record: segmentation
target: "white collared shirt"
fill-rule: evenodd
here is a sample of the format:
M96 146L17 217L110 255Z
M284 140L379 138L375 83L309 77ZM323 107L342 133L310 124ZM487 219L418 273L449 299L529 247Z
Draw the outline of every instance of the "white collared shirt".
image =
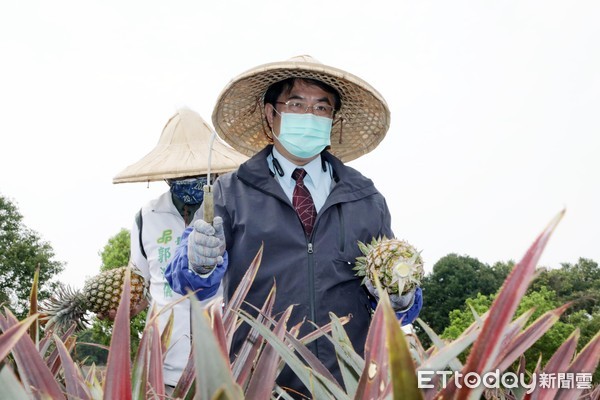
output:
M304 179L304 184L310 192L314 202L317 213L323 206L331 190L332 182L331 166L327 163L326 171L323 171L321 160L321 155L307 164L301 167L294 164L287 159L273 147L272 154L268 158L269 165L287 197L292 201L292 197L295 185L295 181L292 177L293 171L297 168L303 168L307 173ZM285 175L280 176L273 164L273 157L277 160Z

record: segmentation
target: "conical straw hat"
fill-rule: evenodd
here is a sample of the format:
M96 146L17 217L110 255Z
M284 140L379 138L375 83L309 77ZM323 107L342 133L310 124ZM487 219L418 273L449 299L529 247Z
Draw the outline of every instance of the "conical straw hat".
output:
M336 112L332 129L330 152L345 162L355 159L373 150L384 139L390 124L390 112L385 100L379 92L361 78L339 69L321 63L310 56L304 55L285 61L266 64L250 69L232 80L221 92L212 115L212 122L220 137L238 151L246 155L251 156L269 144L268 130L263 113L263 105L265 93L271 84L293 77L314 79L328 84L339 92L341 99L341 109Z
M168 121L155 148L140 160L126 168L113 178L113 183L144 182L208 174L209 150L213 130L202 118L199 114L186 108L178 110L176 114ZM217 136L212 144L210 173L225 173L235 169L248 158L221 142Z

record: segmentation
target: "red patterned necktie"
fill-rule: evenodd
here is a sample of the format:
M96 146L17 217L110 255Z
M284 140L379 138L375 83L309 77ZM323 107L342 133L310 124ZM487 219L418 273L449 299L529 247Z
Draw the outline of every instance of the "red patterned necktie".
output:
M292 178L296 181L296 184L293 192L292 201L294 207L303 225L306 235L309 236L312 232L317 212L311 194L304 184L303 180L306 174L305 170L297 167L292 174Z

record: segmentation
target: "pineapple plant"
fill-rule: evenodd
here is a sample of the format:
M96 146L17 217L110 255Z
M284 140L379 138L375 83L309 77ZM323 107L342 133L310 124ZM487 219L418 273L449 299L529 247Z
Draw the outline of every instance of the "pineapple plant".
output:
M406 241L393 238L389 239L385 237L376 239L374 237L369 245L359 241L358 245L363 255L356 258L355 270L357 271L356 275L365 277L362 282L373 296L379 300L379 296L375 286L376 277L391 298L398 298L412 291L415 287L419 286L424 274L423 261L419 252L411 244Z
M140 348L133 364L128 351L130 325L126 306L130 301L129 280L126 273L121 303L116 315L108 363L104 371L93 368L87 373L69 356L73 344L70 331L60 337L47 330L39 344L26 333L35 324L37 279L32 290L30 317L19 322L7 308L0 312L0 362L4 363L0 376L0 388L6 397L18 399L41 398L73 398L82 399L117 398L156 399L216 398L234 400L251 399L292 398L275 384L275 378L282 364L286 363L311 390L312 398L359 399L523 399L587 399L600 398L600 386L551 388L540 385L536 387L486 388L482 385L456 385L456 379L447 379L446 384L420 379L419 371L430 377L431 371L480 374L496 369L502 373L522 357L523 352L542 336L559 318L567 304L548 312L526 327L524 318L512 319L517 305L534 277L537 263L550 236L560 219L560 214L536 240L506 280L489 311L452 342L443 341L422 321L418 320L436 345L424 352L425 362L421 365L415 365L394 314L386 291L380 290L381 300L373 317L366 341L364 359L349 345L343 325L347 322L332 314L331 324L304 337L298 337L298 326L288 327L286 321L291 309L286 310L277 322L271 313L275 294L275 286L262 308L258 319L239 309L260 265L262 246L224 312L218 304L205 309L191 296L194 350L187 368L171 397L166 395L160 365L168 337L159 334L156 318L151 318L143 334ZM595 370L600 359L600 331L578 352L576 330L545 366L538 364L535 374L588 374ZM344 388L327 373L327 369L310 352L306 345L315 339L315 335L323 335L336 344L336 352L344 371ZM240 352L232 363L228 355L228 345L241 319L259 332L246 342L251 351ZM471 346L468 362L464 365L455 358ZM13 363L4 359L10 351Z
M111 310L117 311L125 277L128 267L124 266L99 273L85 282L83 290L77 290L65 285L60 286L57 293L40 306L41 315L41 321L46 323L47 328L53 328L58 331L65 331L74 323L80 328L85 328L88 324L88 311L107 316ZM135 310L148 296L148 283L137 269L131 268L130 311Z

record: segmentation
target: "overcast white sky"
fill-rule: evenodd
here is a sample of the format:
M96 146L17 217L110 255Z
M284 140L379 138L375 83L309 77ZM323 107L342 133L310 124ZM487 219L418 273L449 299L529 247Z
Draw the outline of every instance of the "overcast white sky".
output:
M0 193L16 202L26 224L54 247L57 260L67 263L61 280L81 288L85 278L96 274L101 263L98 251L122 228L130 228L139 206L168 188L163 182L112 185L112 177L153 149L167 120L183 105L198 112L209 121L218 93L233 77L257 65L305 54L364 78L384 95L392 112L392 123L387 136L377 149L351 164L373 179L390 204L395 234L420 248L428 269L448 252L475 257L486 263L519 259L548 222L563 208L568 209L540 262L552 267L584 257L600 262L600 1L312 1L54 1L5 1L0 6Z

